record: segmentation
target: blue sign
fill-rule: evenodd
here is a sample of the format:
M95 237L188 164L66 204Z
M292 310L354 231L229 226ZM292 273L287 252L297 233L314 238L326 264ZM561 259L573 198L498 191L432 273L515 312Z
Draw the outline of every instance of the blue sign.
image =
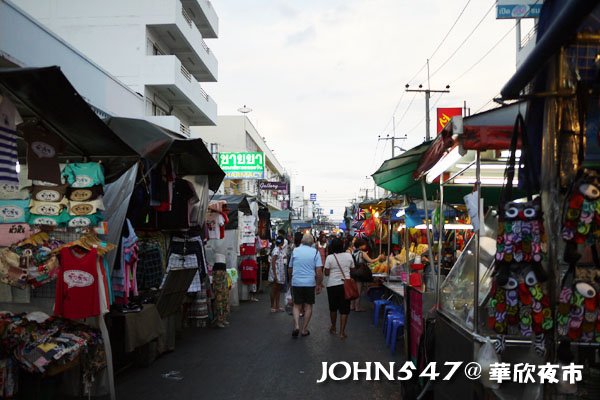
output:
M539 18L542 7L542 4L534 4L530 5L522 4L521 5L515 4L510 5L497 5L497 19L510 19L533 18Z
M317 194L315 193L311 193L310 196L310 201L316 201L317 199Z
M334 214L334 210L332 209L330 209L330 215L333 215Z

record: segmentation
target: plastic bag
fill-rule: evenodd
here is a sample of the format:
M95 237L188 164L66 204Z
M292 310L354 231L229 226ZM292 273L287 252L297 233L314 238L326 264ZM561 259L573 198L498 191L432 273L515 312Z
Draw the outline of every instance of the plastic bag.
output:
M292 295L291 290L291 286L290 284L286 293L285 298L287 304L291 304L292 302Z
M498 389L500 386L500 384L496 382L490 380L490 366L495 363L499 363L500 359L496 353L491 339L487 338L485 342L480 349L478 354L477 361L481 367L481 382L484 387L492 389Z

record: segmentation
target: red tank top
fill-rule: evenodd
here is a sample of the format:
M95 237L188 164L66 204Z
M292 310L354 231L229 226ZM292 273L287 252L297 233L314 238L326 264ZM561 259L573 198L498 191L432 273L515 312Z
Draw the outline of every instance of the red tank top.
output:
M71 248L63 248L60 252L60 262L61 266L56 285L56 297L54 314L60 316L71 319L81 319L100 315L100 310L99 289L97 268L97 250L93 249L81 256L77 256Z

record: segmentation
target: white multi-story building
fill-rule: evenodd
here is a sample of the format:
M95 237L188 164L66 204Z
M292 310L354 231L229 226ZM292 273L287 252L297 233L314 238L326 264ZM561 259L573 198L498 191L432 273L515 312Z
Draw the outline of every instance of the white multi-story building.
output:
M159 1L139 0L13 0L13 2L130 88L143 99L144 105L142 112L146 119L170 130L189 136L189 127L196 125L215 125L217 117L217 107L215 102L202 88L199 82L213 82L217 80L218 61L204 40L218 37L218 17L209 0L163 0Z
M201 138L206 142L211 143L211 151L216 155L220 152L263 152L265 157L265 168L263 181L282 182L287 180L285 170L265 141L251 122L244 114L239 116L218 116L216 126L196 127L192 128L192 136ZM226 179L222 187L222 193L227 194L244 194L255 196L274 210L281 210L289 200L278 198L281 194L271 190L259 190L257 179Z

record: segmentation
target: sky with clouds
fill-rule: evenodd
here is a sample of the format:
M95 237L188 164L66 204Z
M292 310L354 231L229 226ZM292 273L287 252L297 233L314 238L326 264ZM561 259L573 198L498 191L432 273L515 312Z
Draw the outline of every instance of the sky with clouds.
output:
M495 20L494 0L470 0L461 18L438 51L434 52L465 6L468 0L214 0L213 4L219 16L219 39L206 41L219 59L219 82L202 85L217 102L219 115L240 115L237 111L243 104L253 109L249 117L292 177L292 185L304 185L306 193L317 193L320 205L328 212L332 208L339 219L345 206L365 188L374 189L370 176L391 153L391 141L377 141L379 135L393 134L392 115L396 116L396 136L407 134L408 138L401 146L408 149L422 142L425 135L424 94L405 93L405 84L427 86L427 69L422 67L430 57L431 89L442 89L449 83L451 92L442 96L432 95L432 106L462 106L465 100L472 112L493 106L489 103L514 72L516 53L514 20ZM435 116L430 127L435 130ZM522 29L526 35L528 25Z

